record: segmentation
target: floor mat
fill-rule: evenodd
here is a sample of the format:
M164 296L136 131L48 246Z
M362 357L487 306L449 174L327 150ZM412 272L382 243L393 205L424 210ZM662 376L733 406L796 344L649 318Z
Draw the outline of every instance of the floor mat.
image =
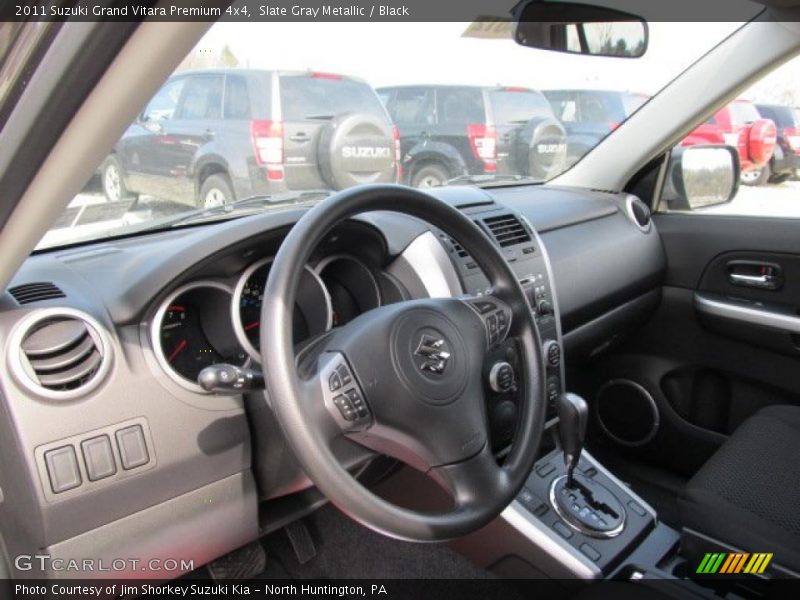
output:
M352 578L389 579L409 578L420 579L484 579L493 577L490 573L475 566L444 544L411 543L390 539L356 523L328 504L305 520L317 547L317 555L305 564L299 564L285 531L278 531L263 540L268 556L268 563L262 578L332 579L348 579Z

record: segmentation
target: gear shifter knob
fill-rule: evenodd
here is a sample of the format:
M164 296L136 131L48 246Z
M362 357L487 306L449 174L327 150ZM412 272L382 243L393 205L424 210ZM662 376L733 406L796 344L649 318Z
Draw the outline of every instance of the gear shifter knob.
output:
M564 454L564 459L567 471L567 486L572 488L574 470L579 461L583 446L588 418L588 405L582 397L572 393L564 393L559 396L557 407L559 422L559 435L561 447Z

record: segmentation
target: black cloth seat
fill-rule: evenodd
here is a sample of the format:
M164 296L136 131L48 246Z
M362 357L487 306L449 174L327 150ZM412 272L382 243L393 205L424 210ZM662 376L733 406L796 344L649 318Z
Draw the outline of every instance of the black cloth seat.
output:
M763 409L745 421L688 483L679 504L683 525L747 552L774 552L774 562L800 573L800 407L776 405Z

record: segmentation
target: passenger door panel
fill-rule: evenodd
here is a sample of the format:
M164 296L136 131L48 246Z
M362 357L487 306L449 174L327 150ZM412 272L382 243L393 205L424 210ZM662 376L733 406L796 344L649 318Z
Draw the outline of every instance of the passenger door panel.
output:
M637 452L656 463L688 476L698 469L740 423L762 407L775 403L800 405L800 332L789 331L800 319L800 220L672 213L654 216L667 258L667 269L661 304L649 322L629 338L617 352L595 363L591 388L596 391L606 381L621 377L631 379L646 388L654 398L659 414L658 434ZM777 267L781 282L774 290L731 282L731 273L759 276L761 264ZM785 321L754 318L762 313L781 316ZM709 301L730 310L707 310Z

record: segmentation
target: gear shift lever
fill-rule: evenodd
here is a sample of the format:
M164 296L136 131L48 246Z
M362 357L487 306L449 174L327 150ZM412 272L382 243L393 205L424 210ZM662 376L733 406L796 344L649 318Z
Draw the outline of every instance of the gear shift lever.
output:
M578 464L583 446L588 418L588 405L582 397L572 393L564 393L559 396L557 407L557 411L559 419L559 437L567 472L566 486L570 488L574 487L574 470Z

